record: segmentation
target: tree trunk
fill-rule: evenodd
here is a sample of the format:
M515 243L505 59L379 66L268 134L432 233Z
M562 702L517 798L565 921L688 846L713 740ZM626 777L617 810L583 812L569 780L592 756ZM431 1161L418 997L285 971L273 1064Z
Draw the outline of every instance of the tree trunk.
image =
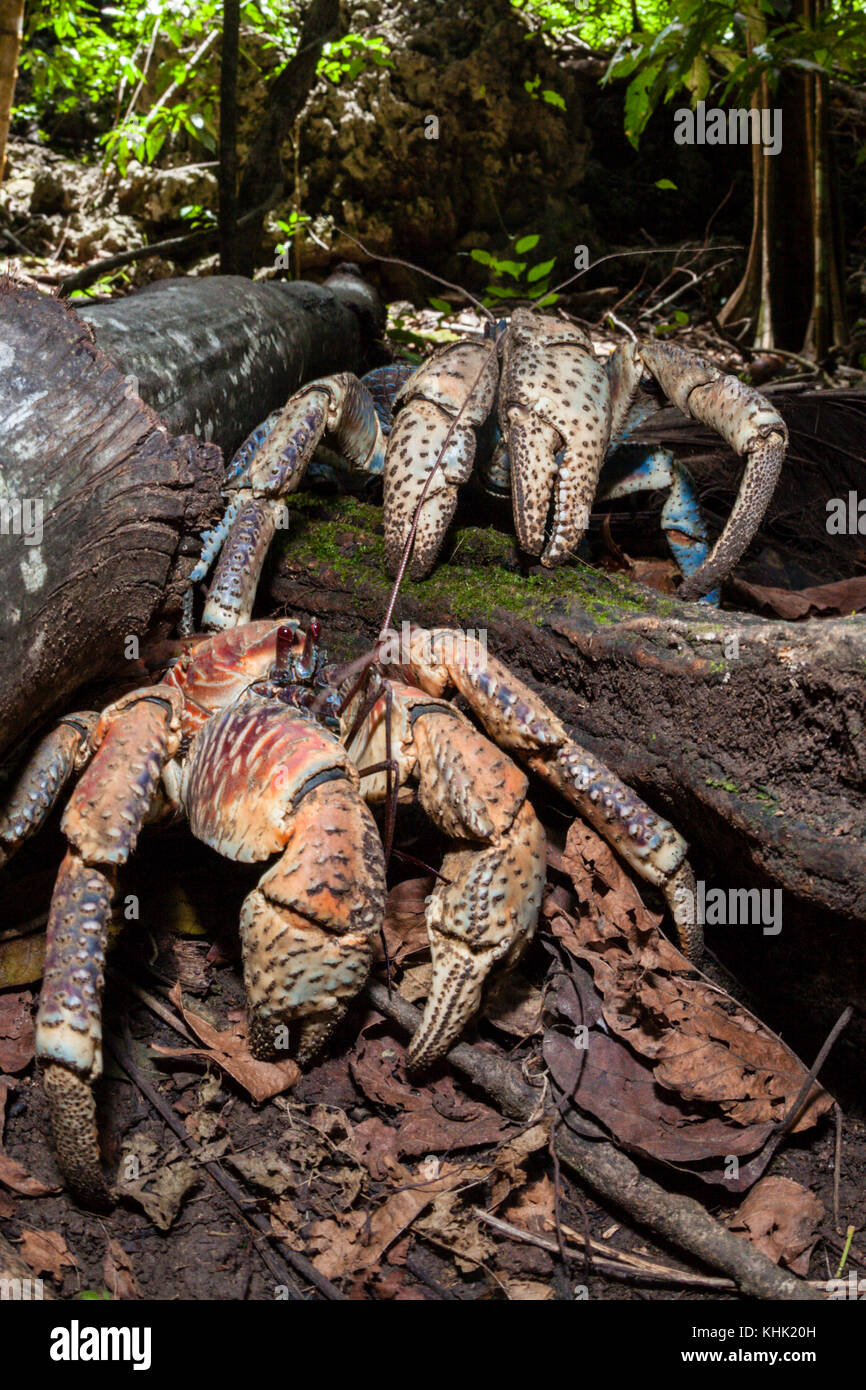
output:
M159 605L177 603L194 558L194 535L218 513L221 451L188 435L178 439L169 434L155 412L137 397L119 370L94 346L88 327L64 303L6 279L0 282L0 339L4 370L0 378L0 475L4 492L0 514L0 586L3 607L0 628L0 753L86 682L116 671L132 670L136 644Z
M781 110L782 149L775 155L765 155L761 145L752 145L753 217L751 241L744 276L718 317L759 350L778 348L823 359L831 347L848 342L840 267L844 263L838 202L830 195L833 175L826 106L827 80L821 72L784 73L775 94L762 77L751 103L755 109ZM793 20L812 25L824 0L795 0ZM765 21L761 18L752 36L752 44L766 35Z
M220 76L219 211L220 256L220 272L224 276L235 273L237 197L237 89L240 5L238 0L223 0L223 31Z
M13 104L24 12L24 0L0 0L0 184L4 175L10 116Z
M290 135L295 120L305 103L315 80L323 44L336 34L339 17L339 0L311 0L304 17L297 52L269 90L266 116L253 141L243 169L238 197L239 209L244 210L266 202L275 186L281 186L283 179L280 145ZM235 267L239 273L252 277L258 266L262 219L258 219L238 233Z
M285 401L303 381L335 371L364 369L370 358L373 341L382 326L383 313L377 294L359 277L344 272L333 276L322 286L306 282L251 282L241 277L214 277L161 280L126 298L80 308L79 315L93 327L98 345L133 382L135 389L170 429L217 442L228 458L251 429Z

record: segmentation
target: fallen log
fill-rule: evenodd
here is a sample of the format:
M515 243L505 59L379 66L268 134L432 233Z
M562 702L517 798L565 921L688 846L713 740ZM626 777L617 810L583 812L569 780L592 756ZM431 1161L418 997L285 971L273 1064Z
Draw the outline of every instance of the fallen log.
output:
M92 326L97 344L132 382L138 395L156 411L170 430L218 443L227 459L256 424L285 401L302 382L337 371L360 371L372 364L373 343L384 327L384 314L376 292L349 265L339 268L322 286L302 281L255 282L236 276L160 280L125 298L79 308L79 315Z
M359 280L344 273L331 289L306 284L258 285L235 278L164 282L118 303L91 307L78 316L65 303L5 278L0 286L0 757L82 687L109 675L123 679L140 639L158 614L172 620L199 549L199 533L219 516L223 459L216 439L230 451L259 420L309 376L362 366L376 330L376 299Z
M849 998L866 1006L866 975L861 928L866 919L866 746L862 716L866 699L866 615L792 623L686 604L621 578L576 565L557 572L517 569L512 540L496 530L466 528L430 580L404 583L395 611L395 627L403 620L484 630L491 649L544 697L583 743L673 821L691 843L697 876L709 887L782 890L782 935L765 934L762 925L706 927L709 944L758 986L767 971L798 1016L797 1046L809 1056ZM322 618L327 648L341 660L370 647L386 613L389 585L384 572L381 509L356 499L297 496L292 505L292 523L271 577L271 598L293 614Z

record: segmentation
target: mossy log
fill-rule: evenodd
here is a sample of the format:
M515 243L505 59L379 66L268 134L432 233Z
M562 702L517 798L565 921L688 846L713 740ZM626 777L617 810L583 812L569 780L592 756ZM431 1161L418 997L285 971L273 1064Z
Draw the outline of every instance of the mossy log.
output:
M461 529L451 553L427 581L403 583L393 619L486 630L488 646L544 697L583 743L674 822L690 842L697 875L710 887L782 889L783 930L777 939L758 926L707 928L709 944L757 988L770 975L790 1008L813 1019L816 1046L850 992L866 1004L866 973L861 926L866 920L866 819L862 794L866 780L866 615L792 623L683 603L625 579L576 564L558 571L521 570L511 538L501 531ZM384 573L381 510L356 498L325 499L299 495L292 503L292 526L271 571L271 597L289 613L323 619L326 647L342 660L371 645L386 611L390 586Z

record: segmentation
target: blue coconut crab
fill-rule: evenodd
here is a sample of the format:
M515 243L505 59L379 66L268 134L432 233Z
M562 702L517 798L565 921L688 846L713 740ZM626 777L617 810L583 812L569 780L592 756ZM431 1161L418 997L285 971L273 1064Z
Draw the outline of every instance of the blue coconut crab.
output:
M313 1058L365 982L385 905L385 854L368 803L382 800L393 814L398 786L413 783L428 818L453 842L425 912L433 962L431 992L409 1051L410 1066L423 1069L445 1053L477 1010L490 970L516 962L535 930L545 876L546 837L528 798L529 782L510 755L563 794L643 878L663 891L687 952L700 949L700 931L693 919L694 883L682 836L570 736L555 715L474 638L445 629L412 628L396 653L377 648L363 684L330 668L318 646L319 625L259 619L194 641L159 682L127 693L103 711L71 714L38 743L0 805L0 865L40 826L78 773L61 822L68 843L51 901L36 1040L60 1166L76 1197L93 1206L111 1201L100 1161L92 1086L102 1070L101 1005L105 950L118 877L146 823L182 816L196 837L230 860L267 866L242 906L240 924L252 1051L261 1058ZM461 695L484 733L446 697Z
M285 509L284 498L298 487L321 440L328 438L353 468L383 476L386 565L396 576L411 536L410 576L420 579L432 569L457 505L458 487L470 477L477 452L484 485L492 492L511 493L516 534L523 549L551 568L573 556L588 525L592 502L652 489L668 491L660 522L682 577L678 596L718 603L719 584L731 571L755 534L774 489L787 447L787 427L762 394L677 344L655 340L622 342L604 364L595 357L590 339L577 325L527 309L517 309L497 339L462 340L439 348L418 368L386 367L359 380L347 372L307 384L250 435L231 462L226 484L227 507L221 523L206 535L193 582L203 579L220 555L204 614L204 627L213 630L247 620L264 556ZM666 448L646 451L637 459L627 444L634 429L668 400L712 428L745 460L740 489L727 524L711 549L691 476Z

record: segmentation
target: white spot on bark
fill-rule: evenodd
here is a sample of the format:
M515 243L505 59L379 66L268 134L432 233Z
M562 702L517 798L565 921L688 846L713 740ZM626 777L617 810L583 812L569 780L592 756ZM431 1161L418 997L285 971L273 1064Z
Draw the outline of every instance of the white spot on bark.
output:
M32 547L20 563L20 569L26 590L30 593L37 593L43 586L47 576L47 568L41 556L41 547Z

